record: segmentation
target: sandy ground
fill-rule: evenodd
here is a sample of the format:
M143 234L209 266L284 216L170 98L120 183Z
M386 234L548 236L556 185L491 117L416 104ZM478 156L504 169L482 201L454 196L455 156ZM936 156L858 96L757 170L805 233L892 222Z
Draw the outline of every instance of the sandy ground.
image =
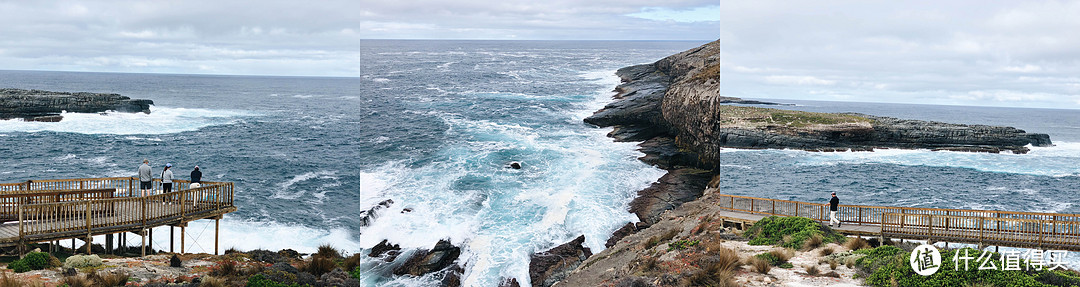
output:
M169 264L172 254L160 254L143 257L103 259L103 267L93 268L98 273L117 273L121 272L131 275L128 286L139 285L150 282L173 282L179 278L188 283L191 278L205 276L217 263L211 260L219 260L223 257L203 254L187 255L182 256L183 260L182 267L170 267ZM2 271L10 278L14 278L21 282L32 284L42 284L49 287L62 285L62 268L54 268L42 270L37 270L21 273L15 273L6 267ZM79 274L85 274L92 269L79 270Z

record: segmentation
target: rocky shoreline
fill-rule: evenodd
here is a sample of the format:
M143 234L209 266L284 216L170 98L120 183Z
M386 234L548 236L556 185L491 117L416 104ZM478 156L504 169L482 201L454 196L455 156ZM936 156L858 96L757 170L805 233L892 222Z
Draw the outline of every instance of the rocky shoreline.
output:
M675 226L683 226L679 237L687 237L692 226L715 225L709 219L709 205L701 202L708 194L715 179L711 170L717 163L718 152L724 148L773 149L796 149L812 151L872 151L877 148L897 148L999 153L1005 151L1020 154L1028 152L1027 146L1051 146L1052 142L1047 134L1032 134L1016 128L979 125L967 125L893 118L851 113L837 114L815 113L746 106L778 104L720 96L720 43L714 42L663 59L654 63L621 68L616 73L623 81L616 89L615 100L583 121L601 127L613 127L610 137L617 141L641 142L639 150L646 154L639 160L669 171L631 202L629 209L641 222L628 224L613 233L603 252L571 264L578 266L563 282L567 284L639 286L626 280L646 253L657 253L640 245ZM546 278L534 278L533 286L550 286ZM530 271L531 277L544 274Z
M57 122L62 120L61 112L84 113L99 113L111 111L134 113L150 113L149 105L153 105L153 100L141 99L133 99L117 94L79 92L75 93L17 89L0 89L0 120L21 119L29 121Z

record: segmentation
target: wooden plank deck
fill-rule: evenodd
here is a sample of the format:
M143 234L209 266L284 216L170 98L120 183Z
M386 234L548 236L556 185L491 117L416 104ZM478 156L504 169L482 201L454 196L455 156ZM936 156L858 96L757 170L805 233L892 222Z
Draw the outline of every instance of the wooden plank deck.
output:
M1080 214L1043 213L985 210L977 210L841 205L838 214L843 225L832 229L848 235L867 236L975 244L983 246L995 246L1080 251ZM768 216L800 216L827 223L826 206L822 204L731 195L713 195L719 199L715 204L725 210L716 213L717 218L747 224L752 224Z
M77 238L84 239L91 236L124 232L141 233L150 228L162 226L185 226L188 222L201 219L220 219L222 215L238 210L233 204L234 191L232 182L204 182L201 187L193 188L187 181L176 181L176 191L170 193L140 196L135 188L137 181L133 178L97 178L86 179L47 180L8 184L0 184L0 218L13 221L0 224L0 247L25 246L24 244Z

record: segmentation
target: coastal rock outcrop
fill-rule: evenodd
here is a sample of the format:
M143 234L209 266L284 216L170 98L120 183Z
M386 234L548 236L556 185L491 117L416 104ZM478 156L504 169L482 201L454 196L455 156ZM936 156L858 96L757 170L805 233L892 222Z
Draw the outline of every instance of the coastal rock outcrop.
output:
M530 259L529 272L531 280L531 285L535 287L548 287L553 285L566 277L583 262L592 255L591 249L583 246L585 237L582 235L571 241L558 246L546 251L531 255Z
M729 104L762 104L759 102L721 96L720 42L714 42L661 59L655 63L622 68L617 73L625 82L617 87L614 101L584 120L600 127L616 126L610 135L620 141L642 141L659 136L674 138L679 149L694 154L704 167L713 164L721 148L787 148L820 151L871 150L875 148L895 148L987 152L1010 151L1014 153L1027 153L1026 145L1043 146L1052 145L1048 135L1028 133L1017 128L980 125L970 125L901 119L859 114L835 114L806 112L734 105Z
M116 94L80 92L74 93L16 89L0 89L0 120L21 118L30 121L59 121L63 118L60 114L64 111L78 113L98 113L110 111L137 113L150 113L149 105L153 105L153 100L139 99L134 99Z
M634 214L647 225L652 225L659 221L661 215L664 211L671 210L687 202L693 201L702 195L705 187L712 177L712 173L708 171L689 168L684 168L670 171L649 187L638 192L638 197L631 201L629 211Z
M399 266L392 271L396 275L400 275L409 274L415 276L421 276L425 274L441 270L450 266L458 257L461 251L459 247L453 246L448 240L441 240L430 250L424 250L418 251L409 257L403 265Z
M400 253L401 247L397 244L391 244L385 239L373 247L370 251L368 255L370 257L379 257L386 256L383 261L389 262L394 261Z

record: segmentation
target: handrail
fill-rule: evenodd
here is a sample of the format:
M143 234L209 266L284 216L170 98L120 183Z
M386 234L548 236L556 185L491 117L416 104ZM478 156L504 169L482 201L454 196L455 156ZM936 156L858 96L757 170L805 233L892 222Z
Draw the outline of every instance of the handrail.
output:
M1001 242L1005 241L1041 247L1046 246L1080 246L1080 222L1074 221L1062 221L1039 219L1005 218L923 214L884 213L885 220L880 224L882 234L900 234L931 239L965 240L971 242Z
M984 210L949 209L909 207L872 206L855 205L838 205L838 215L841 221L848 223L869 224L876 225L881 224L881 216L885 213L948 215L975 217L985 217L1021 219L1050 220L1056 222L1080 222L1080 214L1048 213ZM800 216L822 221L829 220L825 204L734 195L715 195L719 207L730 210L759 214L790 216Z
M174 180L176 187L173 192L138 197L138 183L135 177L109 178L28 181L23 183L1 185L9 190L0 190L0 218L10 211L10 217L18 219L19 237L6 239L21 242L32 242L38 240L50 240L62 237L76 237L128 230L137 230L159 225L181 223L210 216L217 216L234 210L234 184L230 182L205 182L198 188L191 188L187 180ZM73 186L92 189L69 189ZM13 185L19 189L10 190ZM161 179L155 179L158 184Z

